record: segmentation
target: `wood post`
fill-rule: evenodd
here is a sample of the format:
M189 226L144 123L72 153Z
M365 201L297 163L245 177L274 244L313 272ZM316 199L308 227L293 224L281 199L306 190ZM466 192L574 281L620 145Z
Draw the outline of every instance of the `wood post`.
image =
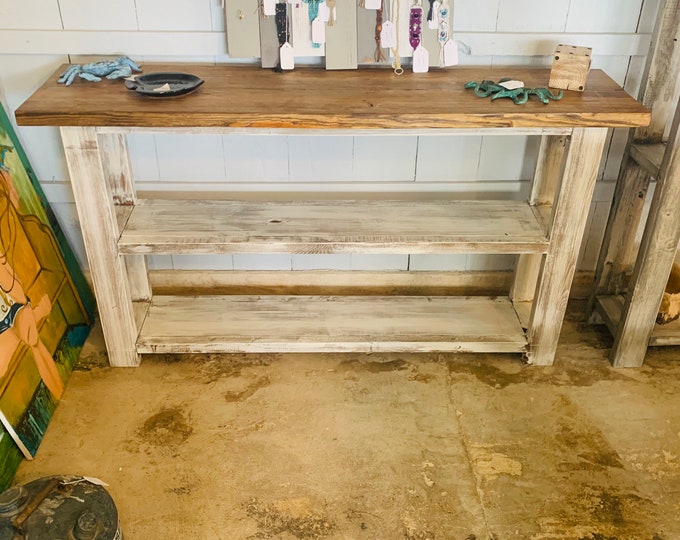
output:
M100 154L105 177L115 204L121 206L134 206L137 201L127 146L126 135L121 133L107 133L98 135ZM150 301L152 297L151 287L149 283L145 255L130 255L125 257L125 264L129 281L132 301Z
M538 365L549 365L553 363L561 327L568 300L570 288L576 266L580 246L584 231L607 132L607 128L575 128L572 134L559 192L553 208L553 218L550 230L550 245L543 261L536 297L532 308L529 331L529 351L527 355L529 362Z
M118 253L117 245L118 231L114 206L104 172L96 129L91 127L61 127L61 132L76 205L79 216L91 274L111 366L138 366L140 358L136 351L137 328L135 322L129 284L123 259Z
M541 141L537 165L532 184L532 189L529 203L533 206L552 206L558 187L558 183L562 176L568 139L564 136L555 136L543 135ZM530 254L521 254L518 259L513 285L510 292L510 297L513 302L529 302L533 301L536 290L542 259L542 255Z
M642 365L655 323L656 317L667 280L670 273L680 239L680 219L678 219L678 201L680 201L680 152L677 130L680 123L680 107L677 107L671 131L671 136L658 179L645 229L615 338L610 358L614 367L637 367Z

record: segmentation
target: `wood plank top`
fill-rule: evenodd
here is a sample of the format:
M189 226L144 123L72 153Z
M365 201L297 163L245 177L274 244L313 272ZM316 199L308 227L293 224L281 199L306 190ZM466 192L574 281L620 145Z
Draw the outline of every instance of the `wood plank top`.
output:
M138 200L119 240L119 248L122 253L230 253L237 252L260 253L447 253L455 252L510 253L544 253L547 249L548 239L538 217L526 202L504 201L374 201L360 200L284 202L148 200Z
M240 296L158 296L154 298L137 342L137 349L139 353L276 352L405 352L445 351L480 352L525 352L527 341L511 303L507 298L487 297L329 296Z
M399 77L390 69L377 68L331 72L317 68L296 68L293 72L278 73L252 66L181 64L148 64L143 66L144 73L171 71L192 73L204 79L206 83L192 94L173 98L147 97L128 90L121 80L92 83L78 78L70 88L56 83L58 76L67 66L62 67L15 112L18 125L45 126L102 126L164 128L199 127L341 129L402 129L512 127L623 127L646 126L650 120L650 113L600 70L591 70L585 92L565 91L564 99L544 105L533 96L526 105L516 105L509 99L478 98L463 86L468 81L496 80L506 77L522 80L527 87L546 87L550 70L506 67L488 68L482 67L433 70L424 74L405 73Z

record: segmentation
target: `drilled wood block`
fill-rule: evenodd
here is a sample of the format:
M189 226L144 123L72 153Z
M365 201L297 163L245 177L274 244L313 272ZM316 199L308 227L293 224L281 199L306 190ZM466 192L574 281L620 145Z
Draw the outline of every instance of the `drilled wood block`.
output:
M549 87L567 90L583 91L585 89L586 81L590 69L592 52L591 48L559 44L556 49L550 75Z

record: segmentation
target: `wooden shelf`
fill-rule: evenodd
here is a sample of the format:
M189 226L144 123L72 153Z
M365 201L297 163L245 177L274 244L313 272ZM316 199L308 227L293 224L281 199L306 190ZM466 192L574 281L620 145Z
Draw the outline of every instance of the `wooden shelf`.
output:
M119 239L119 250L126 254L172 253L177 254L212 253L346 253L350 252L393 253L449 253L453 252L504 253L545 253L548 243L542 216L526 203L510 201L356 201L278 202L141 200L133 210Z
M308 296L155 296L152 302L138 338L137 347L139 353L278 352L399 352L452 351L475 352L524 352L528 343L511 302L506 298L488 297Z
M659 172L666 148L666 143L650 144L641 144L637 143L632 145L631 144L630 155L648 174L654 178L658 178Z
M597 296L596 309L612 334L616 336L616 330L619 323L624 303L624 296L615 295L610 296ZM655 324L648 346L659 346L680 345L680 320L676 320L664 325Z

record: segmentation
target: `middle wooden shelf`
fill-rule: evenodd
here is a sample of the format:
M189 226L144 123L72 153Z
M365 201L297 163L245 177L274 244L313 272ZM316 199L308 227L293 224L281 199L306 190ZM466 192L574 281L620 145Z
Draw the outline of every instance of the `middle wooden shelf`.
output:
M513 253L546 253L549 242L546 225L550 215L550 206L533 207L526 202L508 201L395 201L349 200L291 202L273 202L141 199L121 219L122 230L118 243L120 252L124 254L281 253Z

